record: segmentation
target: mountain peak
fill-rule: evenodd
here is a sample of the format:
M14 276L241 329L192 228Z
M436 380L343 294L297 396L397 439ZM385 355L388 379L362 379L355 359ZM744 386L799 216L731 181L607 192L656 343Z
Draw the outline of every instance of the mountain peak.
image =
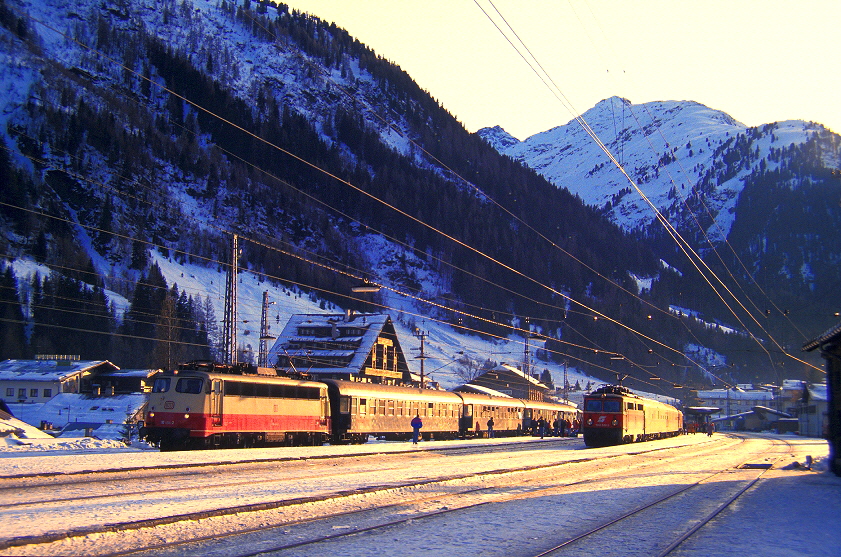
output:
M487 127L477 130L476 134L487 142L496 150L501 152L507 148L520 143L520 141L504 130L501 126L498 125L493 127Z

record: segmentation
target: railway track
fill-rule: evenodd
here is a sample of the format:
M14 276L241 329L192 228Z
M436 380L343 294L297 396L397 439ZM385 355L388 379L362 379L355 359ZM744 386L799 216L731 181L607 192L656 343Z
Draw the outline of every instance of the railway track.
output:
M392 459L395 467L400 465L398 459L407 453L416 454L418 449L383 453L369 453L328 455L313 457L290 457L230 462L177 465L167 465L160 467L139 467L68 473L32 474L0 477L0 511L9 508L51 503L65 504L86 500L149 495L149 485L158 485L162 482L178 482L173 488L158 487L154 493L181 492L188 490L207 490L283 482L276 475L278 465L306 470L307 478L335 476L335 470L326 468L320 472L309 469L311 461L331 459L358 459L377 458L380 469L389 467L384 461ZM503 445L460 447L423 447L427 453L455 455L481 455L523 448ZM574 439L550 439L541 442L542 448L567 444ZM71 494L56 499L53 495L58 489ZM228 480L232 475L246 479L235 481ZM299 481L296 476L286 481ZM133 490L126 486L137 485Z
M720 513L753 487L771 467L790 454L791 445L784 441L775 442L769 453L773 453L778 446L787 446L788 451L773 457L771 462L763 462L756 466L746 463L736 469L725 469L622 514L535 555L534 557L553 557L563 555L582 555L597 554L605 549L605 533L609 528L614 530L614 536L627 537L628 531L637 535L646 527L657 526L656 536L644 547L638 547L634 550L625 549L624 555L640 555L663 557L670 555L688 539L712 521ZM736 479L730 478L728 482L733 484L710 492L702 490L724 474L739 475ZM677 512L675 506L694 507L693 516L687 520L683 513ZM706 500L701 504L696 501L699 497ZM687 522L692 525L687 528Z
M579 455L590 455L583 458L573 458L546 466L524 466L494 469L475 474L452 475L336 493L324 498L303 498L299 500L288 500L276 505L249 505L221 510L217 513L202 513L172 517L162 520L134 521L86 531L69 532L79 540L95 532L159 530L162 524L169 524L173 528L185 520L215 522L207 535L194 534L180 540L166 534L163 544L156 538L153 543L129 543L130 550L112 551L113 555L138 554L137 547L143 547L139 554L144 552L176 555L213 554L213 547L219 547L222 539L229 539L231 545L219 554L236 554L244 547L261 547L260 542L250 539L244 542L242 538L298 537L300 531L313 531L294 543L266 548L271 551L289 551L368 531L373 533L405 523L428 520L456 512L470 512L471 508L542 496L565 489L593 487L611 481L611 471L618 466L628 471L638 469L641 476L649 474L644 470L653 463L675 462L696 459L707 452L712 453L744 443L739 439L729 439L701 447L665 449L654 444L635 445L633 453L617 455L599 455L591 451L571 451ZM254 528L225 526L221 524L238 513L245 513L259 510L268 511L277 516L264 519ZM559 484L543 485L542 479L559 474L572 467L589 468L589 476ZM19 540L7 547L22 546L44 549L59 537L43 536L39 539ZM344 499L343 506L359 507L359 511L335 513L334 509L339 499ZM229 530L234 531L231 536L222 535ZM20 554L26 554L26 548L20 547ZM82 553L76 549L65 553ZM403 517L395 521L394 515Z
M146 472L163 476L177 474L206 468L237 467L252 465L305 462L327 459L355 458L412 453L419 451L453 453L485 453L503 445L472 445L468 440L464 446L442 445L435 441L424 441L421 446L395 450L385 452L373 450L354 453L331 453L296 456L265 457L250 459L216 459L200 462L171 463L124 467L28 473L0 475L0 490L12 483L27 480L40 481L54 485L70 484L89 480L110 481L122 474ZM539 440L520 437L500 438L500 440L515 440L517 444L540 443L569 443L576 438L566 438L546 437ZM220 453L224 454L232 450L224 449L216 451L195 451L203 454ZM174 452L167 455L192 454L187 452L182 453ZM366 445L357 445L362 450ZM241 449L248 451L253 449ZM151 454L162 454L155 452Z

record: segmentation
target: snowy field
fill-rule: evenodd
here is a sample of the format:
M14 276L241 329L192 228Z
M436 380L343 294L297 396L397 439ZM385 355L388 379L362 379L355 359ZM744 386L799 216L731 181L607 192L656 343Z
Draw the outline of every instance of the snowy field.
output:
M563 516L574 517L587 512L582 501L607 501L615 494L637 490L653 492L675 483L674 475L690 474L681 470L629 474L629 469L665 459L668 450L697 450L700 472L720 466L732 468L731 459L738 459L738 441L726 434L716 434L712 440L701 434L623 447L584 449L581 439L545 440L529 438L465 441L423 442L416 451L406 442L376 442L355 446L333 446L163 453L145 446L124 447L112 441L28 439L24 445L12 443L0 452L0 480L7 482L15 476L38 474L66 474L90 470L215 465L213 472L242 465L268 466L269 475L302 474L291 489L297 497L324 493L324 489L353 488L354 474L365 474L380 463L389 470L383 484L406 482L438 475L527 464L542 466L594 458L608 467L615 461L614 482L609 486L583 488L581 492L562 500L567 502L544 516L539 511L532 520L506 521L505 539L530 539L529 529L537 524L544 529ZM841 479L826 471L827 445L825 441L794 436L746 436L758 442L768 438L785 441L792 450L729 510L680 550L676 555L767 556L840 556L841 550ZM500 530L487 527L500 519L498 507L486 505L458 519L472 524L467 534L448 540L455 532L451 523L443 520L427 523L429 541L409 539L401 544L398 552L382 549L383 539L372 536L351 536L325 553L298 551L282 555L453 555L504 555ZM263 512L187 522L171 533L157 528L155 535L169 539L199 534L202 528L215 528L232 519L239 525L268 520L271 513ZM82 554L82 547L97 547L113 537L112 551L135 532L91 535L72 551L52 554ZM460 456L437 454L429 449L472 446L479 449L512 444L516 450ZM156 513L179 513L191 506L174 495L157 497ZM253 486L241 487L227 499L213 502L217 507L238 504L260 490L256 471ZM66 528L70 518L56 516L53 525L41 515L28 523L50 530ZM95 511L106 520L118 520L124 508L111 507L107 513L100 507ZM24 511L2 519L10 529L19 530L15 521L27 520ZM10 547L1 552L5 555L38 555L30 549ZM630 555L615 547L599 555ZM812 457L812 470L803 468L807 455ZM362 476L359 485L370 485L371 478ZM354 528L353 522L333 527ZM398 539L400 531L385 535ZM202 471L196 481L211 473ZM127 508L136 503L118 503ZM584 470L592 465L578 463Z

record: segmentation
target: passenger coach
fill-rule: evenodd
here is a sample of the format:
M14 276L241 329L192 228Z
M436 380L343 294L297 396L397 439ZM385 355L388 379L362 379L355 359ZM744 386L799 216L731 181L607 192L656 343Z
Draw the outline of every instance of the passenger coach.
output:
M422 439L454 439L458 433L458 419L461 407L461 400L454 392L336 380L322 380L327 385L332 407L333 425L332 443L365 443L370 435L388 440L407 440L411 438L409 423L416 414L423 420Z

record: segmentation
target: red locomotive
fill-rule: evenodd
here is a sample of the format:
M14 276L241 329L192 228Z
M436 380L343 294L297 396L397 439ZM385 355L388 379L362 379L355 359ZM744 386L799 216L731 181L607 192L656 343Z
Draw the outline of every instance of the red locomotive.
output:
M683 413L671 405L638 396L625 387L609 385L601 387L584 397L582 431L585 444L589 447L614 445L672 437L681 433L683 429Z

